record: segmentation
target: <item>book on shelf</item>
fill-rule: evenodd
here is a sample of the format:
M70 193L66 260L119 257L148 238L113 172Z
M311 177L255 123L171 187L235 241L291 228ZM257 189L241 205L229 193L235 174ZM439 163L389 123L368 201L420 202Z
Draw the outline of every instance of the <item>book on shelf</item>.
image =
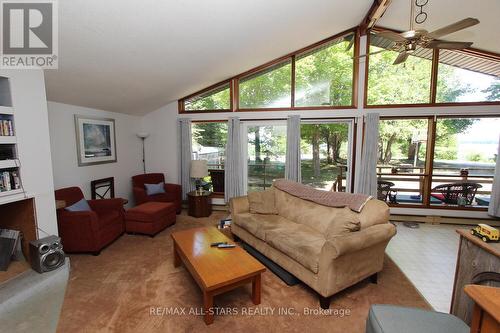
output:
M13 257L17 257L17 252L20 248L20 231L16 230L6 229L0 229L0 271L6 271Z
M6 119L2 119L4 120L0 120L0 136L12 136L14 135L13 124L12 120Z
M0 172L0 192L10 191L13 190L20 189L20 179L17 171L2 171L4 172Z

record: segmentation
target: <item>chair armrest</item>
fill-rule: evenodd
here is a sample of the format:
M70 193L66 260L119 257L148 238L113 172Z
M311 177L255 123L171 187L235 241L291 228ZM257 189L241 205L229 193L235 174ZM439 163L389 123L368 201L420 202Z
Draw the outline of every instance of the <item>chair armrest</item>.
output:
M334 259L348 253L353 253L380 243L387 242L396 234L396 227L390 223L383 224L378 224L367 228L360 231L352 232L346 235L338 235L328 240L322 250L322 256L324 251L333 252L334 253L325 254Z
M60 229L60 232L75 230L79 230L83 229L90 230L95 233L99 231L98 217L97 213L93 211L87 211L73 212L62 210L58 214L58 225Z
M143 203L147 201L147 197L146 190L143 188L139 187L135 187L134 186L133 191L135 202L135 204L138 205Z
M165 183L164 188L166 193L173 193L176 200L182 201L182 189L181 185L168 183Z
M248 197L246 196L243 196L239 197L235 197L230 199L230 211L234 219L234 214L249 212L249 206Z
M119 211L123 210L123 199L119 198L114 198L110 199L102 199L88 200L88 202L91 208L96 211L113 210L119 210Z

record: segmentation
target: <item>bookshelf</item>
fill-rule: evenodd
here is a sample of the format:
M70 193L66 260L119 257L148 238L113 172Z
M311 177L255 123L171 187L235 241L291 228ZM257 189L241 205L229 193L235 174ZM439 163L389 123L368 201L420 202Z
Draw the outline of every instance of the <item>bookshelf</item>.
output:
M15 127L15 109L12 104L11 87L8 77L0 76L0 204L2 199L9 196L21 194L23 192L21 184L20 173L20 162L18 158L17 147L17 141Z

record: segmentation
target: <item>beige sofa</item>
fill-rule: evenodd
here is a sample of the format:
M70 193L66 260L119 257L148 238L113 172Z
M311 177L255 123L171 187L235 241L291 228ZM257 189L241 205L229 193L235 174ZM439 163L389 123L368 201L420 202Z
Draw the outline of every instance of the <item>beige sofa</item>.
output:
M389 221L389 208L384 202L373 199L368 201L359 214L345 208L336 208L324 206L298 198L275 188L270 190L251 194L251 205L247 196L230 199L230 207L233 221L232 233L308 285L319 294L321 307L326 308L330 307L330 296L370 276L376 282L377 273L382 270L385 249L389 241L396 233L396 229ZM259 206L264 205L263 209L265 214L259 213Z

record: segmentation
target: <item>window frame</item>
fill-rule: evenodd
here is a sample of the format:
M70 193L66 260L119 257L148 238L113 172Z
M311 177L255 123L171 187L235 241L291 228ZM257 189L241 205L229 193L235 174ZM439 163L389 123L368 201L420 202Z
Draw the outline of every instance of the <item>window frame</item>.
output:
M500 101L461 102L436 102L439 59L439 49L434 49L433 52L431 72L430 93L430 103L406 104L368 104L368 86L369 66L370 54L366 56L364 83L363 108L369 109L386 108L428 107L455 106L475 106L496 105L500 105ZM500 63L500 54L480 50L473 48L469 48L461 50L454 50L452 51L462 53L479 58L483 58ZM376 32L383 31L390 31L398 33L401 33L402 31L392 29L384 27L377 26L371 29ZM366 35L367 40L366 49L369 50L371 35L369 31Z
M178 100L178 114L212 113L217 112L246 112L269 111L309 110L340 109L356 109L358 106L358 88L359 66L359 61L357 61L359 54L359 46L360 34L357 26L305 47L246 71L228 79L221 81L204 89L197 91ZM352 97L351 105L341 106L309 106L295 107L295 60L296 56L320 47L334 40L352 33L354 39L353 50L353 60ZM239 108L239 80L265 70L282 62L291 61L291 102L290 107L268 108ZM230 88L231 110L185 110L185 101L190 98L220 86L229 83Z

